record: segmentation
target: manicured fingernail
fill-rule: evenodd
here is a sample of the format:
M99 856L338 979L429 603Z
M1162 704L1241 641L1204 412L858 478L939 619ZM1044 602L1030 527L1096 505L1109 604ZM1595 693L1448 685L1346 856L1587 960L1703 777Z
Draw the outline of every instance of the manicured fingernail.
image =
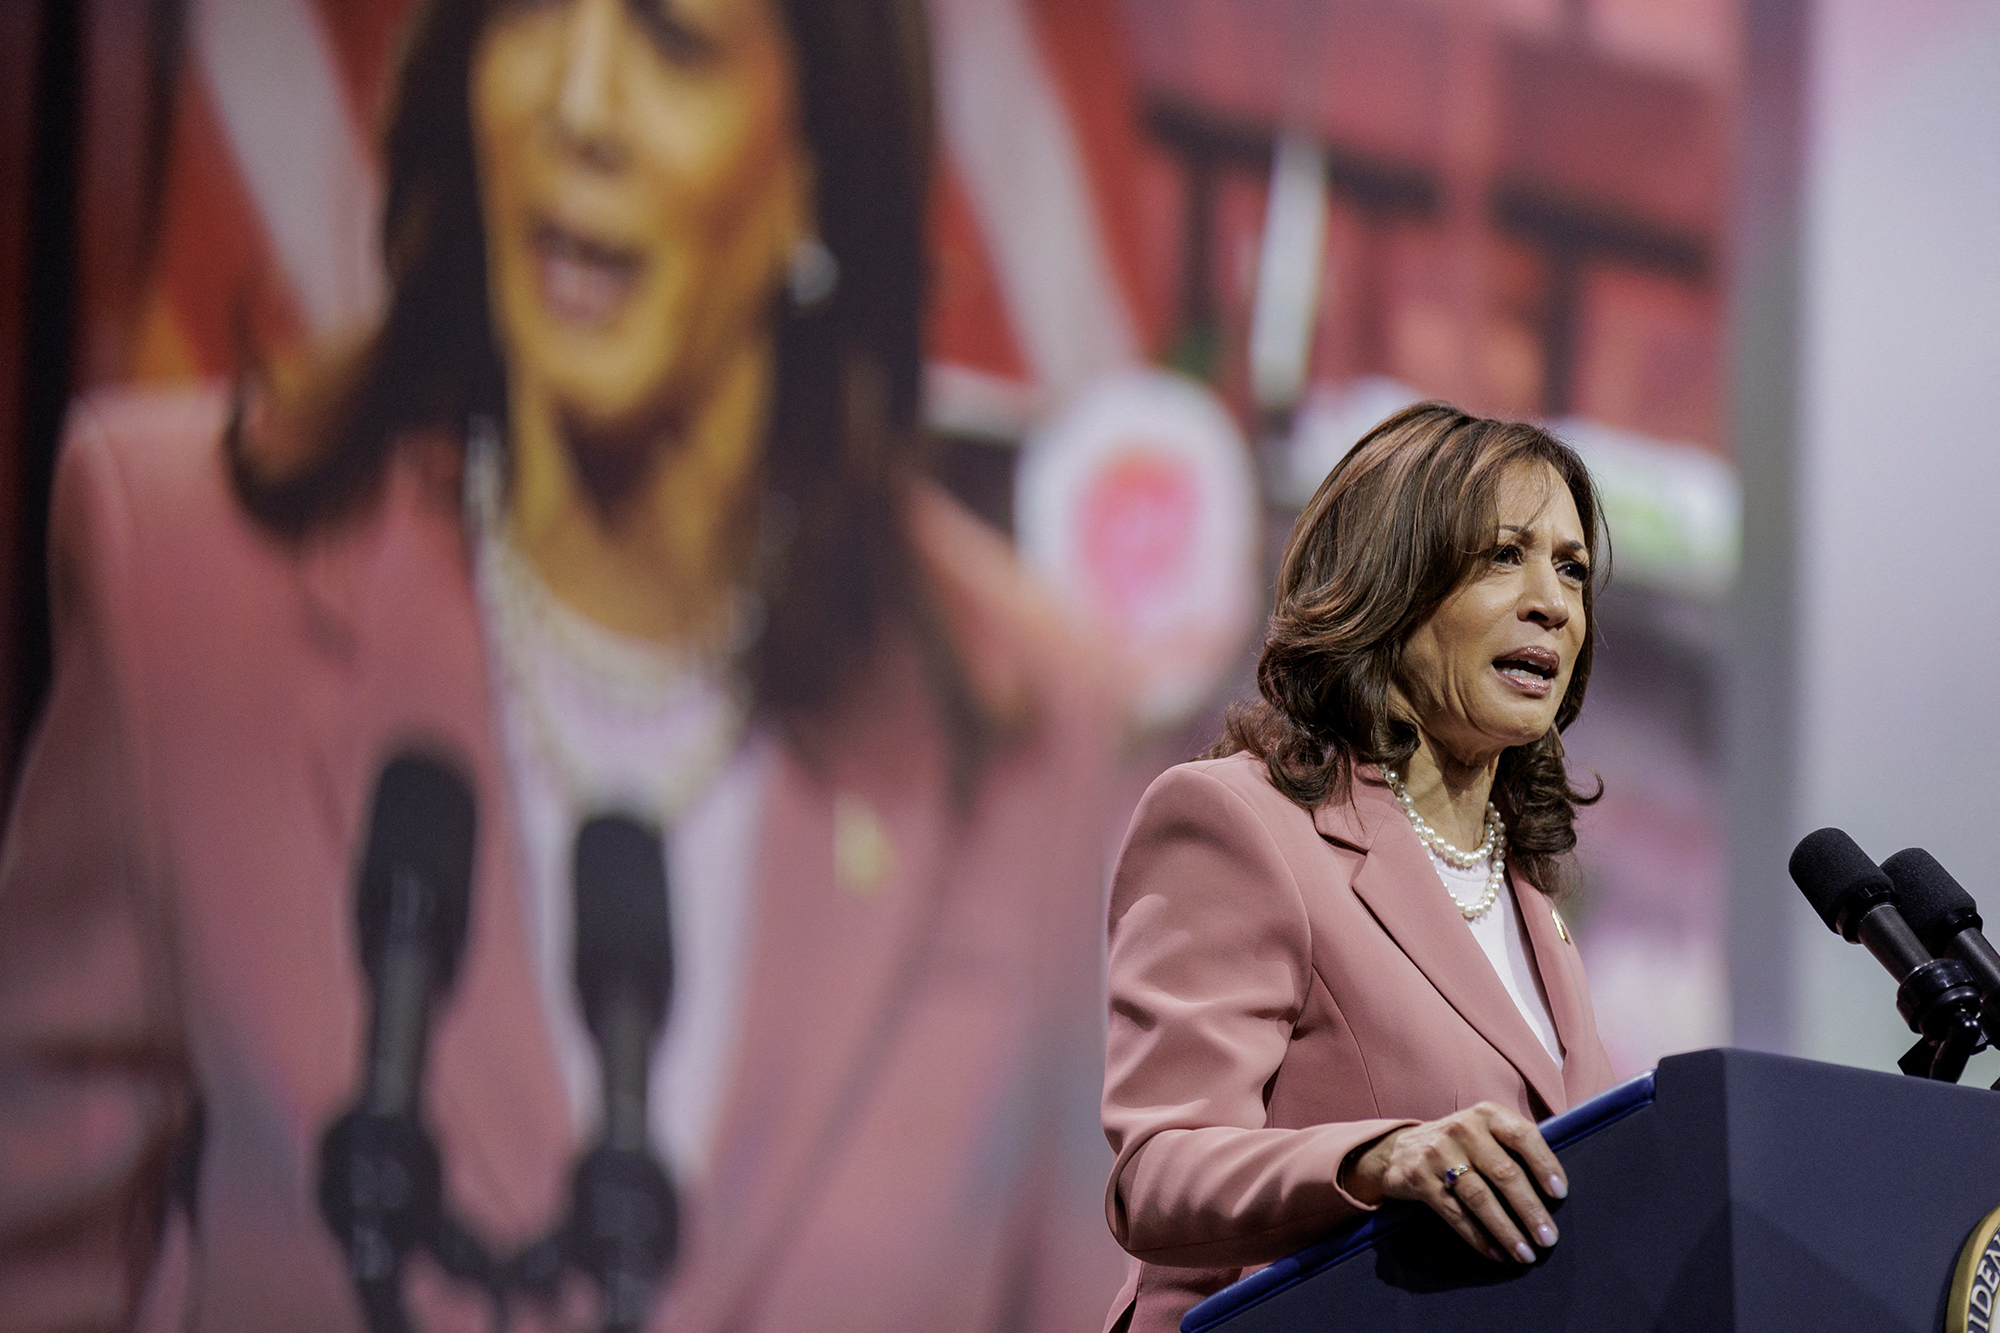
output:
M1567 1197L1567 1184L1560 1176L1552 1175L1547 1180L1547 1192L1551 1197L1559 1200Z
M1545 1223L1538 1227L1536 1235L1541 1245L1545 1248L1553 1246L1557 1240L1557 1232L1551 1224Z
M1532 1264L1535 1259L1534 1251L1525 1241L1515 1245L1514 1252L1515 1256L1524 1264Z

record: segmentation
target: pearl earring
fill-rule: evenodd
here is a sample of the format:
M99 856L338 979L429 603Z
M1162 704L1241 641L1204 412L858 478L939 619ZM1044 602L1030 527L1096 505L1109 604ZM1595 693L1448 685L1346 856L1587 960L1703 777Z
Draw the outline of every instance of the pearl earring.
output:
M793 305L800 310L810 310L821 305L831 297L838 285L840 277L839 263L829 248L816 236L809 235L798 240L793 245L787 267L787 287Z

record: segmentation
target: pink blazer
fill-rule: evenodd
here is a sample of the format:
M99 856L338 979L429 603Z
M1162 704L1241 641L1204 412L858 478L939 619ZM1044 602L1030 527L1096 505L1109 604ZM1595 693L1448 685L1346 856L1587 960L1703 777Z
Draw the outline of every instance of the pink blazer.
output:
M431 1047L426 1093L453 1207L496 1245L518 1245L558 1220L574 1154L591 1127L572 1124L537 996L522 913L510 787L502 770L453 477L405 448L371 508L295 549L254 529L231 499L217 442L224 400L213 392L104 398L81 407L61 460L53 516L56 683L21 779L0 862L0 1302L7 1326L358 1330L359 1310L313 1198L316 1143L359 1086L367 999L353 944L351 877L370 787L385 750L408 736L443 738L469 760L481 796L473 920L461 976ZM954 798L942 721L913 644L894 637L825 725L820 763L786 752L766 800L740 1043L708 1179L683 1190L682 1258L652 1322L659 1329L1079 1328L1099 1318L1121 1261L1097 1218L1104 1148L1096 1133L1101 889L1113 729L1089 668L1066 649L1016 575L1000 539L934 491L914 498L911 531L975 690L1012 726L967 799ZM892 848L881 882L848 887L835 875L835 796L872 806ZM192 1227L159 1203L169 1138L199 1096L208 1126ZM420 1328L477 1327L477 1308L419 1274Z
M1243 1274L1313 1241L1367 1208L1335 1183L1345 1155L1386 1131L1489 1100L1541 1119L1609 1085L1613 1074L1597 1034L1579 956L1546 897L1530 886L1515 895L1566 1060L1558 1071L1441 886L1407 818L1370 768L1357 777L1350 800L1306 813L1275 788L1262 761L1244 754L1176 766L1156 780L1140 802L1114 876L1110 914L1109 1029L1102 1120L1116 1158L1106 1198L1111 1229L1134 1260L1107 1327L1130 1315L1133 1333L1173 1333L1186 1309Z

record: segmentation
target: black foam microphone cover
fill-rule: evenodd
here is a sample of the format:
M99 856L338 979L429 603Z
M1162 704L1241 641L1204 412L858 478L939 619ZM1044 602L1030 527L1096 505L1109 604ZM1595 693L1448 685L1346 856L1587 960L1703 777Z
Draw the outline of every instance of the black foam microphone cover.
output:
M321 1214L344 1251L371 1329L400 1330L411 1326L401 1306L400 1275L410 1252L427 1248L450 1275L483 1285L491 1266L482 1248L445 1213L441 1155L422 1121L421 1087L432 1015L452 985L467 938L476 832L476 801L471 784L451 761L419 749L395 753L380 772L357 878L355 905L359 952L369 984L370 1028L368 1056L359 1100L322 1135L317 1193Z
M1898 982L1897 1010L1921 1040L1897 1063L1904 1073L1955 1082L1981 1040L1979 990L1966 963L1958 959L1934 957L1899 910L1897 884L1841 830L1825 827L1800 840L1789 862L1790 874L1826 924L1850 942L1861 942Z
M428 956L433 994L450 990L466 942L476 828L476 802L470 782L449 762L433 754L408 750L392 758L379 776L357 892L356 907L362 963L377 992L383 984L383 960L391 940L420 941Z
M1858 942L1860 922L1872 908L1895 901L1895 892L1889 877L1844 831L1836 828L1822 828L1804 837L1794 849L1788 867L1792 878L1827 926L1850 942Z
M604 1304L604 1330L615 1333L641 1328L660 1277L673 1263L678 1241L678 1203L672 1181L648 1142L648 1081L653 1043L666 1018L673 978L664 848L660 832L623 815L606 815L587 822L579 832L575 847L576 981L586 1020L600 1051L605 1120L599 1143L578 1165L572 1180L571 1216L553 1246L558 1262L575 1264L595 1278Z
M1966 929L1980 930L1983 925L1975 900L1938 861L1922 848L1908 848L1887 859L1882 866L1894 885L1898 905L1904 918L1928 950L1937 955L1945 954L1956 937Z
M599 1043L609 1042L610 1009L616 1004L636 1004L647 1028L657 1030L664 1022L673 979L673 970L663 842L659 833L626 816L610 815L592 819L581 828L575 846L576 935L575 976L586 1022Z

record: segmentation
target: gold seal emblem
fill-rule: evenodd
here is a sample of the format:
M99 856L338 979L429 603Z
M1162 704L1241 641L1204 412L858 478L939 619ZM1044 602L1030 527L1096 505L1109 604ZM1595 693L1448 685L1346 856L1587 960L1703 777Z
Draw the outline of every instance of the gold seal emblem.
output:
M1947 1303L1944 1325L1945 1333L1991 1333L1994 1327L1997 1301L2000 1297L2000 1208L1996 1208L1985 1216L1966 1241L1958 1259Z

